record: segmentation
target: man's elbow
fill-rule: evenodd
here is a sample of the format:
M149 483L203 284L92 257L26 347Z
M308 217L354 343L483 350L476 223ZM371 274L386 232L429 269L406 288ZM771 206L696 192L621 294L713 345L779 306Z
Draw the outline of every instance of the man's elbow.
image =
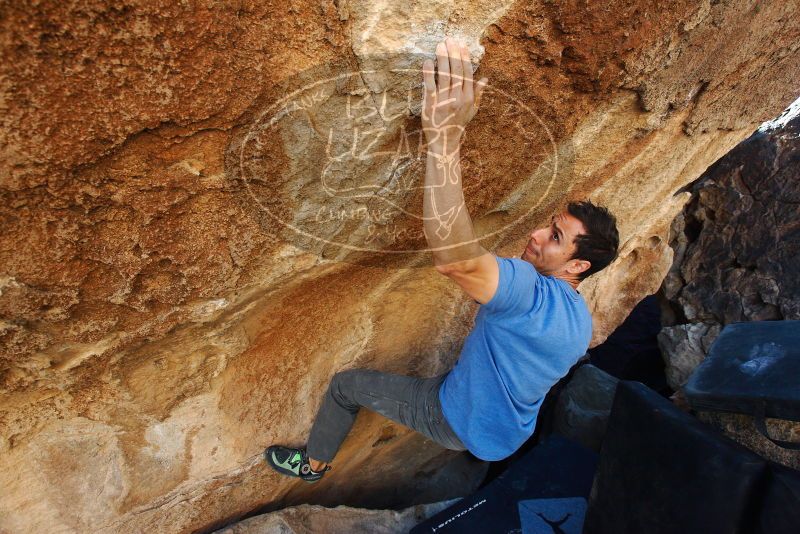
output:
M441 274L445 275L451 272L451 264L444 264L442 265L435 265L435 270Z
M470 259L444 264L438 264L434 266L439 273L446 275L454 273L452 272L467 273L475 270L476 264L475 260Z

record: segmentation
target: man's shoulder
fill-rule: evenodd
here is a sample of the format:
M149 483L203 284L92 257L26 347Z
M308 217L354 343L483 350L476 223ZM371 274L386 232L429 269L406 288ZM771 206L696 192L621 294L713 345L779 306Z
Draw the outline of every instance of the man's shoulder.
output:
M501 272L505 271L507 275L506 279L517 278L523 281L536 282L544 278L538 271L534 265L527 261L519 258L496 256L499 268Z
M529 269L533 271L537 271L536 270L535 266L529 262L520 258L514 257L506 257L498 255L495 255L496 259L499 263L504 262L515 266L519 266L522 268Z

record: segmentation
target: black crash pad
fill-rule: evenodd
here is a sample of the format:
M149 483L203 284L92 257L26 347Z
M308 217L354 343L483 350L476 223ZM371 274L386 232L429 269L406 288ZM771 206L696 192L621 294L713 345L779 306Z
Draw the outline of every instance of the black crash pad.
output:
M770 474L766 488L763 493L763 499L759 508L757 525L755 530L755 534L797 534L800 530L800 472L777 464L771 463L770 468Z
M668 400L638 382L623 381L618 385L586 514L584 534L706 534L714 532L737 533L752 530L741 526L754 525L757 519L753 504L755 497L761 493L767 473L767 464L765 460L672 405Z
M547 522L560 525L561 530L567 534L580 533L586 506L586 502L597 465L597 454L570 440L557 436L550 436L525 455L511 463L508 469L489 484L474 494L465 498L413 528L411 534L443 533L474 534L521 532L533 534L555 532Z
M796 449L800 449L800 444L773 439L768 435L764 421L765 417L800 421L800 387L797 382L800 375L800 321L763 321L727 325L713 344L708 355L693 373L684 389L688 401L694 410L704 410L747 414L755 417L755 423L760 432L780 446Z

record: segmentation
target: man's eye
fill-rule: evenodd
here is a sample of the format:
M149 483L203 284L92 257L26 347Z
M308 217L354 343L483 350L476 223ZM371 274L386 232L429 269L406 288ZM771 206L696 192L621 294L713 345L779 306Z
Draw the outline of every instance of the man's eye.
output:
M554 232L553 235L554 240L557 241L559 240L557 232Z

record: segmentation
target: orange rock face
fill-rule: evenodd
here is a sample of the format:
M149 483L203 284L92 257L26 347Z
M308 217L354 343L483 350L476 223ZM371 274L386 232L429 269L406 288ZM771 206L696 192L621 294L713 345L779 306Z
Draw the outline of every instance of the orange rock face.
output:
M464 186L468 207L485 246L504 256L519 256L529 231L567 200L588 197L610 207L619 218L623 248L616 264L582 284L595 319L595 343L605 338L642 296L656 291L672 259L666 236L670 221L686 199L674 193L795 98L800 16L795 3L634 2L622 8L576 2L434 1L423 5L341 0L334 2L229 2L220 4L64 2L0 5L0 395L0 531L189 531L217 526L259 507L300 502L381 506L447 499L474 484L482 471L462 455L450 454L375 416L361 416L329 479L316 487L299 486L265 471L258 455L269 442L303 443L328 379L338 369L360 366L423 376L443 372L453 365L476 308L432 267L420 233L422 206L418 94L421 61L446 34L465 38L491 86L464 144Z

